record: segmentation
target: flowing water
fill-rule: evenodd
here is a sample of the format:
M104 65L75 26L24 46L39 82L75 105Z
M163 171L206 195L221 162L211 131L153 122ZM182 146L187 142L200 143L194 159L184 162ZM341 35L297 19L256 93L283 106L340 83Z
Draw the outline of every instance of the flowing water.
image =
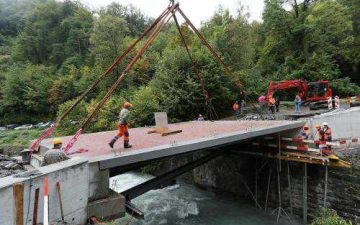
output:
M131 202L145 213L145 220L141 220L131 219L127 216L116 221L116 225L124 225L131 221L130 224L135 225L276 225L283 225L294 224L287 221L277 223L274 216L270 216L256 209L253 205L226 197L216 195L210 192L202 190L188 184L182 183L161 189L150 191L135 199ZM111 178L110 183L110 187L118 193L152 178L152 176L139 173L130 172Z

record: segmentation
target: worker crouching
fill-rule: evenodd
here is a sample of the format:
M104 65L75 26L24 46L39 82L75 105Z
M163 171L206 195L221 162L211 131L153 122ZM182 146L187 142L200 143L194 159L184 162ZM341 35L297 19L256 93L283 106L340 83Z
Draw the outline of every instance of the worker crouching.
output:
M124 148L129 148L133 147L129 144L129 133L128 129L129 117L129 111L132 106L132 104L128 102L125 102L121 111L120 110L119 119L119 126L118 128L119 130L116 136L111 140L109 144L111 148L113 148L115 143L120 137L124 136Z
M45 166L60 162L69 159L69 157L63 152L62 147L63 142L61 139L57 138L56 138L52 141L53 143L53 148L49 150L44 154L43 161L41 166Z

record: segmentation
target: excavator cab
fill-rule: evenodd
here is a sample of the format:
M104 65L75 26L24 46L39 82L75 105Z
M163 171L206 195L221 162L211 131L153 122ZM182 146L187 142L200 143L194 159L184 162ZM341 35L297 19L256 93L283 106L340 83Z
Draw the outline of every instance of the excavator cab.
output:
M327 98L332 96L332 91L329 87L329 82L327 81L318 81L316 82L309 82L307 86L308 86L307 91L307 99L308 101L312 101L327 100Z

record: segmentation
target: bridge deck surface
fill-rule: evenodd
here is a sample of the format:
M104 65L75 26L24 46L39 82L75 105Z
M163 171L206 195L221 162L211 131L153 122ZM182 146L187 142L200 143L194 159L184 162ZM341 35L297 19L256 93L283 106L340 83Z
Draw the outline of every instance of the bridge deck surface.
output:
M129 130L130 134L130 141L133 146L131 149L123 149L122 142L120 138L115 145L114 151L118 153L116 157L143 153L148 150L150 151L157 150L169 149L180 146L192 146L193 150L210 147L214 147L218 145L223 145L227 142L233 142L262 135L289 130L301 127L304 122L278 121L217 121L213 122L207 121L192 121L182 123L172 124L168 125L171 130L177 130L181 129L182 133L175 134L167 136L162 136L156 133L152 134L146 134L154 127L148 127L134 128ZM108 144L117 131L108 131L102 132L86 134L81 135L79 139L72 148L72 152L79 149L85 149L89 151L82 153L72 154L71 157L78 156L87 158L94 161L102 161L110 158L114 158L114 154ZM47 139L43 141L42 145L51 146L51 139ZM66 144L71 137L62 137ZM185 152L189 151L192 149L186 148ZM223 139L229 137L233 139ZM205 145L202 143L208 143Z

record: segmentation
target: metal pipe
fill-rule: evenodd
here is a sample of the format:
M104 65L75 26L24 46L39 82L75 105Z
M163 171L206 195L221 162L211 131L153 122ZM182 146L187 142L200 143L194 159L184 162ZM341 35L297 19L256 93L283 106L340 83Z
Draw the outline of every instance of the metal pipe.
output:
M304 163L304 169L303 186L303 221L306 225L307 223L307 207L308 209L307 200L307 191L308 187L307 180L307 163Z
M270 168L269 173L268 179L267 190L266 194L265 207L265 212L267 211L268 199L270 186L271 178L272 168Z
M326 208L327 203L327 199L328 183L328 167L326 164L325 169L325 177L324 192L324 200L323 207Z
M291 181L290 170L289 161L287 161L287 166L288 184L289 194L290 208L290 212L292 216L293 214L293 208L292 193Z

